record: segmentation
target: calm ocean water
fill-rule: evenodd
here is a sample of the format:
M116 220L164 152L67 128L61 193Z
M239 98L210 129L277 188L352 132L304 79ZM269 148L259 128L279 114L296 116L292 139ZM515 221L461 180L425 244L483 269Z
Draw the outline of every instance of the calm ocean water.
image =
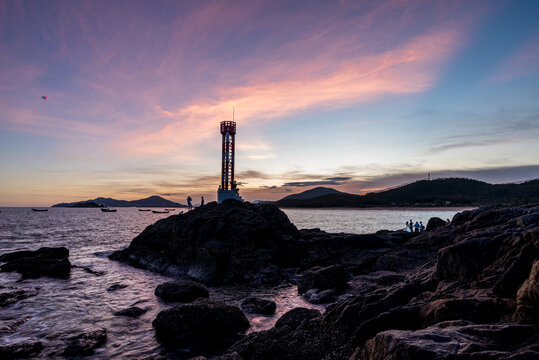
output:
M19 281L20 275L16 273L0 273L0 293L22 290L37 294L0 310L0 345L42 340L45 348L41 356L48 358L47 353L63 346L63 339L76 334L106 327L108 334L107 343L89 358L101 359L116 358L135 359L159 354L163 352L155 338L151 323L159 311L173 305L161 302L154 295L155 287L169 278L110 260L105 256L113 251L124 247L149 224L170 215L140 212L135 208L118 208L117 213L104 213L97 209L81 209L51 208L46 212L34 212L29 208L0 208L0 254L21 250L34 250L44 246L66 246L70 251L70 262L75 265L68 280L44 278ZM459 209L400 210L316 209L284 209L291 221L299 228L310 228L317 227L332 232L366 233L384 229L394 230L403 228L406 221L422 220L425 225L430 217L451 218ZM210 288L210 297L238 305L246 296L255 295L273 299L277 304L277 314L270 317L250 315L251 331L257 331L271 327L280 315L293 308L302 306L323 309L306 303L297 293L295 286L283 286L275 288L252 288L243 286ZM149 311L137 319L113 316L113 312L135 305ZM124 284L128 287L114 291L106 291L112 284ZM102 274L96 275L85 271L82 267L86 267Z

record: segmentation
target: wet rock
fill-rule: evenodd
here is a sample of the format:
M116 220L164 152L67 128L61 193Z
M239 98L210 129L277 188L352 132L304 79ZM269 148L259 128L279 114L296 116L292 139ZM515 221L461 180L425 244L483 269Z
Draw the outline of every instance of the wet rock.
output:
M514 317L515 321L526 324L534 324L539 327L539 260L536 260L533 265L528 278L522 285L518 291L517 296L517 308Z
M429 219L429 220L426 227L426 231L430 231L438 228L446 226L446 221L445 221L442 219L437 217L433 217Z
M113 253L109 258L128 262L132 265L173 276L188 276L197 281L207 284L224 284L253 282L258 283L266 281L276 283L282 280L279 269L298 266L300 257L298 241L299 232L282 211L270 204L253 204L230 200L219 204L213 202L182 215L172 215L149 226L133 240L127 249Z
M238 333L245 331L249 326L249 322L242 311L236 307L227 305L221 302L205 300L198 300L193 303L179 305L173 308L161 311L153 322L157 337L163 343L167 345L177 346L194 351L213 350L227 345L237 338Z
M67 356L85 356L92 355L96 349L104 345L107 339L107 332L105 328L81 334L70 338L66 340L67 345L62 354L62 355Z
M43 349L43 346L41 342L34 342L32 343L24 343L8 345L0 346L0 359L10 360L13 359L29 358L33 358L40 354Z
M107 288L107 291L111 292L114 291L126 288L129 286L127 285L118 283L114 283L116 284L113 284Z
M283 326L287 326L291 329L294 330L300 326L305 320L309 320L320 316L321 315L320 311L314 309L302 308L295 308L282 315L275 324L275 327L278 328Z
M52 248L44 247L34 251L21 251L5 254L0 257L0 261L7 263L0 266L0 271L5 272L15 271L21 273L23 278L38 278L42 276L46 276L58 278L66 278L70 275L71 265L68 259L69 251L64 247Z
M256 314L271 315L275 313L276 307L276 303L273 301L259 298L255 297L249 297L242 302L241 305L242 310L246 313L252 314Z
M0 293L0 308L6 307L16 303L17 302L24 299L37 295L38 294L34 292L30 292L22 290L17 290L10 292L6 292Z
M331 289L320 290L316 289L309 289L304 295L305 300L313 304L320 304L332 302L334 299L335 294L335 290Z
M138 317L147 312L147 309L144 309L134 306L115 312L114 315L117 316L123 316L135 318Z
M355 360L402 359L506 359L513 358L530 359L536 357L539 353L529 348L537 339L537 328L521 326L512 324L484 325L476 325L460 321L443 323L421 330L414 331L390 330L379 333L372 339L366 342L364 349L359 357L359 351L351 359ZM521 353L521 357L514 356Z
M155 295L166 301L177 302L190 302L199 298L209 298L209 291L204 285L191 281L170 281L162 284L158 285L155 291Z
M304 294L311 289L323 290L330 289L337 291L341 291L347 287L348 276L342 265L333 265L328 267L316 267L303 272L298 284L298 293Z

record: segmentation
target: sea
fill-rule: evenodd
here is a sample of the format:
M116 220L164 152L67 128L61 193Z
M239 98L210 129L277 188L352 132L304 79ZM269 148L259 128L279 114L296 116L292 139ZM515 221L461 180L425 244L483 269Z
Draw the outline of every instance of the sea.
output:
M107 329L107 343L87 359L135 359L163 356L187 358L189 354L172 354L160 346L155 337L152 322L159 312L174 305L159 300L154 294L155 287L171 278L107 259L107 255L129 245L130 241L147 226L162 218L175 214L184 209L177 209L169 214L155 214L150 211L141 212L136 208L118 208L116 212L103 212L95 208L50 208L45 212L35 212L30 208L15 208L1 207L0 212L0 254L22 250L36 250L43 246L54 247L64 246L70 250L69 260L74 266L68 279L45 278L21 280L18 273L0 272L0 294L22 290L33 295L0 309L0 346L29 342L41 341L45 349L39 357L50 359L49 354L63 349L65 339L81 333L103 328ZM392 209L282 209L298 228L319 228L328 232L371 233L384 229L391 230L404 229L406 221L422 221L425 226L431 217L450 219L463 208L396 208ZM281 315L296 307L316 308L323 312L324 306L308 304L297 292L296 286L286 284L278 287L252 287L246 286L210 287L210 298L238 306L247 296L257 296L274 300L277 304L276 314L272 316L247 315L251 325L249 332L269 329ZM149 311L138 318L114 316L114 312L136 305ZM116 284L126 286L113 292L106 289ZM53 358L62 358L56 354Z

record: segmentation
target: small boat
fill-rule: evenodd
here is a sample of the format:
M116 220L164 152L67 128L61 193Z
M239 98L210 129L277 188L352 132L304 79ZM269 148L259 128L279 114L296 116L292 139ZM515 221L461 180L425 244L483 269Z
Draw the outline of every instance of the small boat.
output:
M162 214L165 213L165 214L170 212L168 211L162 211L152 210L153 213L158 213Z
M101 208L101 211L104 212L116 212L117 210L117 209Z
M151 211L151 209L137 209L140 211Z
M40 209L32 208L32 211L39 212L45 212L49 210L47 209Z
M165 209L165 211L174 211L177 209Z

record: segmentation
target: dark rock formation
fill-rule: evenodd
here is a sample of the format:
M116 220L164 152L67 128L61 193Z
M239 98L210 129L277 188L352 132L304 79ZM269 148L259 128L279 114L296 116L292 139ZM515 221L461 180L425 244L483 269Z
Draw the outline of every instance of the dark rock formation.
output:
M0 359L6 360L28 358L34 358L42 352L43 346L41 342L35 342L31 343L24 343L0 346Z
M170 281L162 284L158 285L155 291L155 295L166 301L175 302L190 302L199 298L209 298L209 291L204 285L191 281Z
M527 324L534 324L539 326L539 260L535 260L528 279L521 286L517 294L517 307L514 318L516 322Z
M333 265L328 267L315 267L304 272L301 277L298 284L298 293L304 295L306 300L312 303L323 303L330 302L334 294L343 290L347 287L348 274L345 271L342 265Z
M118 283L114 283L116 284L113 284L107 288L107 291L114 291L126 288L128 285Z
M220 348L228 344L236 338L238 334L246 330L249 326L249 322L243 313L239 308L227 305L221 302L202 299L191 303L179 305L173 308L161 311L153 322L157 337L160 341L166 345L181 347L195 352L210 351Z
M244 360L263 359L365 359L369 358L480 359L525 359L538 357L538 336L539 206L493 207L465 211L454 216L451 226L430 226L429 231L414 233L382 231L367 235L330 234L315 228L297 231L282 212L270 205L255 205L230 201L219 205L212 203L181 216L172 216L149 227L133 241L128 249L115 253L112 257L143 267L170 274L187 275L206 283L279 282L289 274L301 273L300 277L291 276L290 281L298 281L298 291L312 301L333 301L337 292L347 291L339 300L328 306L323 315L298 310L284 315L274 328L245 336L230 347L224 357L238 357ZM164 343L191 349L220 349L248 325L240 310L226 310L208 301L196 302L161 312L154 322L158 338Z
M138 317L147 312L147 309L144 309L134 306L118 311L113 314L116 316L123 316L135 318Z
M46 276L58 278L66 278L70 275L71 265L68 259L69 251L64 247L54 248L44 247L34 251L20 251L4 254L0 256L0 262L7 262L0 266L0 271L5 272L16 271L22 274L22 278L38 278L42 276Z
M275 328L286 326L293 330L297 329L304 321L319 317L321 315L320 311L314 309L302 308L296 308L289 311L280 317L275 324Z
M32 296L36 296L38 294L34 292L30 292L22 290L16 290L11 292L6 292L0 293L0 308L6 307L11 305L21 300Z
M538 306L539 302L539 227L538 218L539 206L521 206L510 208L488 208L466 211L455 216L450 227L441 226L430 231L407 237L398 233L380 232L375 235L383 240L380 247L365 248L358 252L354 246L344 246L344 254L320 243L336 243L342 236L313 231L302 231L303 241L313 241L307 252L317 254L319 263L339 261L348 273L360 274L349 281L349 297L328 306L324 314L293 322L288 326L279 321L274 328L246 336L231 347L229 353L236 352L243 360L264 359L506 359L526 359L539 358ZM321 250L326 248L331 255L324 257Z
M298 230L277 207L267 204L251 204L230 200L219 204L213 202L182 215L172 215L149 226L133 240L127 249L113 253L109 258L128 262L135 266L170 275L187 275L197 281L207 284L252 282L276 283L281 280L280 268L297 266L299 262Z
M62 354L64 356L68 356L72 357L77 356L85 356L92 355L97 348L101 347L105 343L107 338L107 334L106 329L102 329L94 331L77 335L66 340L67 345Z
M350 360L374 360L391 358L398 359L534 359L539 355L538 331L535 327L511 324L477 325L462 321L437 324L422 330L414 331L391 330L380 333L366 343L364 349L359 357L359 351Z
M443 220L443 219L436 217L432 217L434 218L430 218L427 224L426 229L428 231L430 231L440 227L446 226L446 221Z
M255 297L249 297L242 302L241 305L242 310L246 313L252 314L256 314L271 315L275 313L276 307L276 303L273 301L259 298Z

